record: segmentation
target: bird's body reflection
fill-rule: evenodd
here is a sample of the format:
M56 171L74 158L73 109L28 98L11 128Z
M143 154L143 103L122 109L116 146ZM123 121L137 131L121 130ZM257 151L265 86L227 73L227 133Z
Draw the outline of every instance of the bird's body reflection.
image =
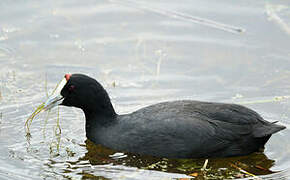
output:
M201 169L204 163L205 159L173 159L159 158L148 156L142 156L134 154L129 153L125 153L125 155L121 156L123 158L116 158L113 155L121 152L118 152L100 145L96 145L89 140L85 140L85 145L87 149L87 152L84 157L81 158L81 160L87 160L93 165L102 165L106 164L119 165L123 165L131 167L135 167L143 169L152 170L163 171L175 173L189 174L196 173L201 173ZM247 177L242 175L241 170L248 172L256 176L262 175L266 175L276 173L270 170L270 169L274 164L275 161L270 159L262 152L258 152L247 156L236 157L226 158L215 158L209 159L209 162L207 166L207 174L219 175L223 175L225 177L229 174L236 176Z

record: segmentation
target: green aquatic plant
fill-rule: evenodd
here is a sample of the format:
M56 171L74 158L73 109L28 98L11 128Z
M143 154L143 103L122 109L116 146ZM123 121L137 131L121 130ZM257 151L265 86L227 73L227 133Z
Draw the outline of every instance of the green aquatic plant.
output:
M43 136L45 139L46 130L46 126L48 122L51 107L54 106L54 103L51 103L51 100L57 95L55 94L59 94L63 86L66 82L66 79L62 79L57 85L52 92L50 96L49 96L47 91L47 87L45 87L46 94L47 98L47 101L40 104L27 119L25 122L25 126L26 136L29 143L31 137L30 128L34 119L42 112L45 111L47 111L47 115L44 121ZM61 131L59 114L59 109L58 107L57 113L56 126L55 124L54 131L54 136L56 140L56 142L52 141L50 144L50 150L52 154L54 146L56 147L57 153L59 155L61 136ZM47 84L45 81L45 86L47 86Z
M46 102L41 103L35 110L28 118L25 123L26 133L27 136L30 136L30 127L32 123L33 119L35 119L36 116L43 111L49 110L48 111L49 112L50 112L51 106L54 103L46 103L52 99L50 98L55 96L55 95L60 93L61 89L66 82L66 79L62 79L57 85L52 92L50 96L49 97L47 92L46 93L48 98ZM57 129L60 129L59 124L59 114L58 112ZM45 84L47 84L46 82ZM46 90L47 91L47 87ZM48 119L48 116L47 117Z
M249 101L245 101L238 102L236 103L244 105L251 104L257 104L264 103L279 102L290 98L290 96L286 95L284 96L276 96L272 98L268 99L257 100Z
M43 103L39 105L35 110L28 118L25 123L26 136L31 136L30 131L30 127L34 118L42 111L44 110L44 107L45 103Z

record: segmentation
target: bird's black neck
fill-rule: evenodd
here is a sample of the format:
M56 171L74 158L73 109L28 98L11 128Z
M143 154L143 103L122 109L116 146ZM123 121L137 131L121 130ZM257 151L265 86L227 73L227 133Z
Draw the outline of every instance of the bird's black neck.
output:
M109 96L105 89L98 83L96 82L97 83L92 86L92 91L95 93L90 94L90 98L85 102L81 108L84 112L86 117L86 132L96 131L94 130L101 128L109 126L116 121L117 114L116 113L114 109Z
M86 122L86 130L87 132L90 131L100 128L108 126L115 122L116 120L117 115L110 101L105 104L98 106L94 107L94 109L87 110L83 110L85 114Z
M86 135L88 139L89 139L97 144L99 143L98 135L97 137L98 132L102 130L103 128L107 128L117 122L117 114L115 113L113 113L99 114L93 113L85 112L86 123L85 124Z

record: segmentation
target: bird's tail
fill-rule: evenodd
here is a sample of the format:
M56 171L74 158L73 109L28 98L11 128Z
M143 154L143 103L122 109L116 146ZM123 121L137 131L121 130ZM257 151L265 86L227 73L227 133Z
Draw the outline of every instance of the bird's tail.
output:
M286 127L282 125L276 124L278 121L274 121L276 122L267 123L261 126L256 128L253 134L254 136L254 137L258 138L267 136L271 136L273 134L282 130L286 128Z

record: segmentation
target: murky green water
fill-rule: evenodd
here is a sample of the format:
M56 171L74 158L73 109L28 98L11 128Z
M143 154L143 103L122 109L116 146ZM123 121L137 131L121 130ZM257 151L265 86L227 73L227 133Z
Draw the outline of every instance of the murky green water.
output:
M43 113L34 121L31 127L32 138L28 140L25 136L24 122L36 107L46 99L46 84L49 93L66 73L85 73L99 80L108 91L118 113L126 113L151 104L168 100L191 99L209 101L242 103L258 112L269 121L278 121L289 128L290 105L290 12L290 4L286 1L269 0L261 1L236 1L222 0L217 2L204 0L164 1L166 0L136 2L115 0L109 1L101 0L79 1L74 0L54 1L15 1L1 0L0 5L0 151L0 179L157 179L166 179L186 177L191 174L200 178L250 177L237 168L267 179L279 178L289 179L290 153L289 137L290 133L288 129L274 135L267 144L265 152L242 157L219 159L209 159L207 170L200 172L205 160L187 160L161 159L117 152L94 145L86 139L84 128L84 115L79 109L60 107L61 133L56 133L57 109L53 110L45 123L47 114ZM234 33L197 23L192 20L199 17L245 29L244 33Z

